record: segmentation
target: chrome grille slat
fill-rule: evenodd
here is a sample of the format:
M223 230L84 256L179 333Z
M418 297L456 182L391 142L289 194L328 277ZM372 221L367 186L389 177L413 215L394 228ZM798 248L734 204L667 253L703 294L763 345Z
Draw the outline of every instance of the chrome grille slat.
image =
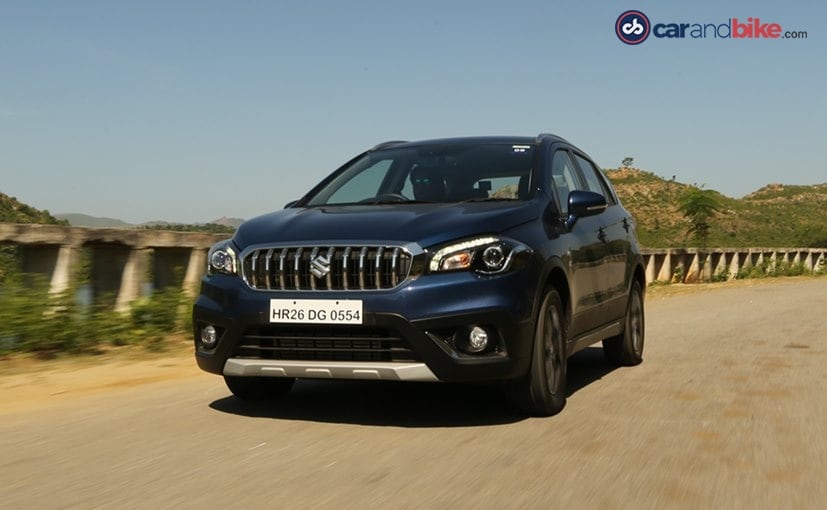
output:
M254 251L251 257L252 261L251 268L251 282L253 286L258 286L257 277L258 276L257 271L258 251Z
M271 258L273 254L273 249L269 249L266 254L265 259L265 275L266 289L269 290L271 289L271 274L272 276L271 267Z
M302 256L303 248L299 247L294 254L294 273L293 271L294 285L296 290L301 290L301 260Z
M392 289L403 283L409 277L413 257L407 250L399 246L367 245L326 245L258 247L242 255L241 273L248 286L257 290L307 291L314 292L339 291L367 291Z
M349 266L348 262L351 254L351 247L349 246L345 248L342 257L342 265L343 263L342 272L342 280L343 290L349 290L349 277L350 279L349 270Z
M384 251L383 247L379 247L376 252L375 271L374 275L375 285L378 290L382 288L381 274L382 276L382 266L384 262L383 255L384 255Z
M365 267L366 261L367 247L363 247L360 252L359 257L359 284L360 290L365 290Z
M288 254L288 249L284 248L281 252L279 258L279 282L281 290L286 290L285 265L285 261Z
M327 273L325 278L327 290L333 290L333 270ZM328 261L330 261L331 265L335 265L334 262L335 247L330 247L327 252L326 256Z

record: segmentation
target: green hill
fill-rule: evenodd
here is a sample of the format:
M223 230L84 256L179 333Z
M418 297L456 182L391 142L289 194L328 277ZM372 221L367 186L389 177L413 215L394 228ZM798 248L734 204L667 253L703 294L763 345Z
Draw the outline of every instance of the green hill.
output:
M720 212L712 219L709 237L709 247L827 247L827 183L809 186L770 184L740 199L733 198L714 192L721 206ZM622 168L606 171L622 201L637 220L639 239L646 248L695 246L688 232L689 223L680 212L678 206L681 196L692 186L662 178L653 173L633 168Z
M712 219L708 244L712 247L827 247L827 183L809 186L770 184L740 199L731 198L713 191L721 206L720 212ZM688 232L689 223L680 212L678 206L681 196L693 186L660 177L652 172L631 168L608 169L607 173L624 204L634 216L638 225L638 235L642 245L650 248L687 247L696 246ZM20 202L16 198L0 193L0 222L57 224L66 225L70 223ZM233 233L235 224L223 218L209 224L187 225L170 224L136 227L169 230ZM119 221L120 226L132 226ZM114 226L108 224L87 226ZM81 215L71 215L76 220Z
M0 192L0 223L30 223L43 224L68 225L68 222L59 219L51 215L48 210L38 210L26 204L20 202L15 197L11 197Z

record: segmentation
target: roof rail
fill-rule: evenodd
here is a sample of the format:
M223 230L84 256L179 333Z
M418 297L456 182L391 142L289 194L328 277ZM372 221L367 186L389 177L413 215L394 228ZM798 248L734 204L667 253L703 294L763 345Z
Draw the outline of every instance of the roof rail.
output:
M568 141L557 135L549 133L541 133L537 135L536 140L538 142L542 141L544 139L549 138L560 141L564 142L569 143Z
M381 143L378 144L371 149L372 150L378 150L387 148L398 144L405 143L408 141L400 140L391 140L393 141L388 141Z

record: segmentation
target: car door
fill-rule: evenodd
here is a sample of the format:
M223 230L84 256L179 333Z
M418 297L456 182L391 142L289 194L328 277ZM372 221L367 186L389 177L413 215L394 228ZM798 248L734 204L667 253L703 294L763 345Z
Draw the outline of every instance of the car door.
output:
M620 204L602 173L591 161L581 154L575 153L575 157L588 190L601 194L606 198L608 206L603 213L595 217L599 222L599 237L606 250L601 279L602 280L601 299L604 303L603 322L608 322L625 315L628 274L627 259L630 253L631 217Z
M607 254L606 244L602 238L602 214L578 219L572 229L554 241L565 244L564 254L564 264L568 267L571 293L571 321L569 327L570 338L574 338L604 323L605 307L603 268ZM567 218L568 196L571 191L586 189L585 184L569 151L564 149L557 149L552 156L551 183L549 183L561 218Z

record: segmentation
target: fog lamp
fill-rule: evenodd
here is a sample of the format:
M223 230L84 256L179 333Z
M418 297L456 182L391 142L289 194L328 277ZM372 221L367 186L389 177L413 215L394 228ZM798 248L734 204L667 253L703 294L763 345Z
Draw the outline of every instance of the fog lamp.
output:
M211 325L207 325L201 329L201 341L205 348L210 348L214 347L217 342L217 333L215 328Z
M469 332L468 341L468 351L471 353L479 353L486 349L488 345L489 336L485 329L475 325Z

